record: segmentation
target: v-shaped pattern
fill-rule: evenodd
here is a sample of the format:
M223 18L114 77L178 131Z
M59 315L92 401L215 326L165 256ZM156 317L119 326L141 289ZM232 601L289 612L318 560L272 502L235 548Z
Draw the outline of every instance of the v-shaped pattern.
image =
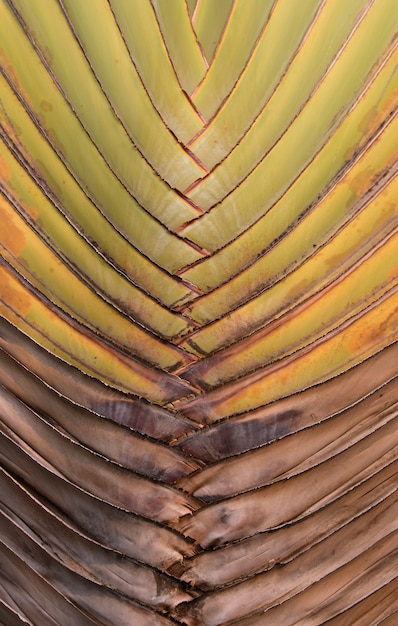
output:
M359 172L372 170L368 180L381 177L393 154L396 122L388 112L396 108L394 21L374 33L376 21L386 22L384 7L359 0L351 3L349 13L341 4L309 0L305 3L253 2L248 12L244 3L219 2L216 9L209 2L190 3L138 2L132 11L128 1L97 2L95 25L90 3L51 3L44 13L33 3L13 3L17 17L6 10L9 62L14 69L4 79L7 136L20 156L9 164L17 179L13 186L26 185L24 167L35 178L38 166L43 184L35 192L34 206L22 206L21 211L46 221L55 198L60 210L50 218L59 224L52 240L41 243L30 234L31 248L39 248L56 264L54 253L70 263L64 281L75 284L90 308L98 308L97 328L116 344L165 369L183 371L198 359L257 331L259 339L247 339L247 351L260 350L262 328L305 302L316 304L323 290L337 301L337 286L329 287L337 274L358 282L356 263L391 231L389 213L362 247L363 232L374 222L380 200L394 194L395 182L374 184L371 191ZM64 292L62 300L79 319L88 321L89 313L78 311ZM328 27L344 13L344 25L337 31ZM12 94L19 85L27 100L23 103ZM113 332L105 331L106 319L114 318ZM212 11L212 33L203 27ZM352 257L346 239L361 252ZM221 376L222 380L241 375L239 371ZM20 49L11 46L17 36L21 37ZM23 233L29 227L20 221L16 227ZM43 283L43 271L36 270L36 280ZM344 312L330 315L342 323ZM196 83L187 85L184 70ZM374 44L364 56L369 36ZM14 140L16 128L27 129ZM330 262L341 254L338 266ZM281 346L280 355L292 351ZM132 320L140 326L132 331ZM62 50L68 49L68 63Z
M389 570L396 551L396 407L397 199L398 10L395 0L299 0L249 0L213 0L62 0L9 0L1 3L1 147L0 380L3 552L7 573L2 582L9 598L15 596L14 584L24 589L19 605L1 597L0 616L29 615L40 624L49 605L57 623L110 623L131 624L288 624L291 617L351 624L379 604L397 610L396 580ZM347 545L347 551L335 555L334 545Z

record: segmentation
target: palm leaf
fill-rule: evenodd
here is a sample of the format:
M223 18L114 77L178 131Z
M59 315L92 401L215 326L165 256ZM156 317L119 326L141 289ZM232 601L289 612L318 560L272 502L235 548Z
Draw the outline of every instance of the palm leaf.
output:
M398 616L397 527L397 203L398 7L395 0L216 0L29 0L1 0L1 42L1 257L0 268L1 564L0 621L5 624L219 625L290 624L393 624Z

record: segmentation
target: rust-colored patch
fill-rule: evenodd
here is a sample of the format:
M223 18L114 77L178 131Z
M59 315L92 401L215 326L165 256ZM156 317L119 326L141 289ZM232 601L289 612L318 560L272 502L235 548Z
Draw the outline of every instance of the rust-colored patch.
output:
M341 266L346 262L353 250L356 250L357 240L353 240L352 245L348 247L348 246L341 252L330 256L325 259L325 264L329 269L334 270Z
M365 114L362 119L358 125L358 129L362 136L369 133L374 127L377 114L377 109L375 106L368 110L367 110Z
M390 97L379 109L375 106L366 112L358 125L359 136L353 145L348 148L344 155L344 160L349 161L358 150L365 144L368 139L374 135L392 111L396 108L398 101L398 93L393 92Z
M289 291L288 298L290 302L294 302L297 298L302 296L307 290L309 286L311 283L311 276L310 276L303 279L299 282L293 285L293 286Z
M9 181L11 174L11 169L9 165L3 156L0 153L0 181L1 179L4 183L5 182Z
M31 204L26 204L23 208L27 210L24 210L24 213L32 218L40 224L41 224L40 215L40 213L37 207Z
M0 299L21 316L26 317L31 309L31 300L29 294L23 290L21 286L16 283L15 279L8 275L4 267L0 267Z
M10 208L6 200L0 195L1 225L1 242L12 254L19 256L25 247L26 243L26 239L24 234L15 223L12 214L10 216Z
M48 112L52 111L53 109L53 107L51 103L46 100L43 99L40 103L40 106L43 111Z
M7 55L3 48L0 48L0 62L5 74L13 85L17 92L24 95L21 84L18 78L12 63L9 62Z
M388 98L379 108L376 106L371 109L366 113L358 126L358 128L362 134L361 143L363 142L365 138L373 135L384 121L388 118L389 114L394 110L398 102L398 93L394 90Z
M375 172L370 168L364 169L363 168L356 175L349 180L349 189L353 192L350 198L350 204L354 200L362 196L365 192L369 190L372 185L372 178Z
M361 327L357 332L353 333L347 347L350 354L355 355L361 354L365 350L382 342L387 340L392 335L396 334L396 330L398 326L398 307L395 307L388 316L378 322L372 323L365 327Z

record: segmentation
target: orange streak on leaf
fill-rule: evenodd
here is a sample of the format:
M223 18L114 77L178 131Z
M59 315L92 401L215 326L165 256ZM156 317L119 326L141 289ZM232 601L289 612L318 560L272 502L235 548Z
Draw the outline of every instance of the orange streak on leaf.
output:
M1 231L1 243L14 255L18 257L24 249L26 244L26 239L24 234L15 222L14 216L10 211L8 204L2 196L0 196L0 209Z
M0 299L7 302L8 306L18 313L20 316L26 317L30 311L31 307L31 299L27 293L22 290L17 289L3 268L0 268Z

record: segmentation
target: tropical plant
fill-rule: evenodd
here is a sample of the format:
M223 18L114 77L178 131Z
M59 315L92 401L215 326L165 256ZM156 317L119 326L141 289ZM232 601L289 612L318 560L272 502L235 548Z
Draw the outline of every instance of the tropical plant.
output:
M222 625L390 625L398 623L397 381L398 153L398 2L394 0L1 0L1 191L0 336L1 498L0 622L6 625Z

